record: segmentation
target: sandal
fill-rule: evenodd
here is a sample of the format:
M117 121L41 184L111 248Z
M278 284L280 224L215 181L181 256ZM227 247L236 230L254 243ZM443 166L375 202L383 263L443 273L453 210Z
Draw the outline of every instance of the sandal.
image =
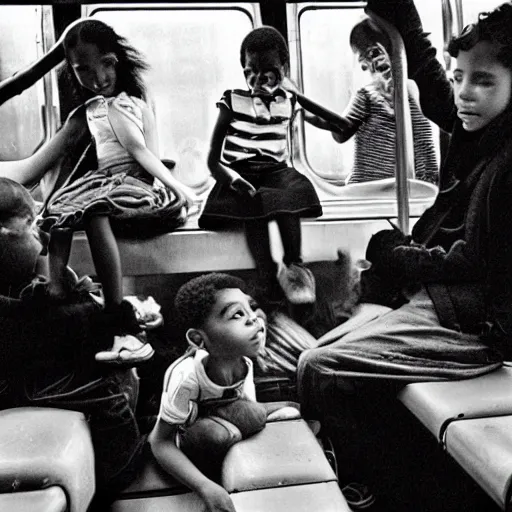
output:
M351 482L343 487L341 490L350 508L355 511L365 510L371 507L376 501L374 496L366 485L356 482Z

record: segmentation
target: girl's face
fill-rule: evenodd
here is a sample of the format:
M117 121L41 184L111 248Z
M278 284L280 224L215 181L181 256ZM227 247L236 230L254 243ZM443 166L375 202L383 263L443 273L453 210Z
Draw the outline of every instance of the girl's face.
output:
M117 79L116 67L118 60L115 53L101 53L99 49L95 44L79 41L76 47L69 50L68 56L68 60L80 85L94 94L106 96L113 96L115 92Z
M364 52L358 54L358 61L363 71L369 71L372 75L377 74L381 75L385 78L391 77L391 65L389 56L383 45L379 43L375 43L367 48Z
M453 73L454 83L455 102L459 116L465 130L470 132L479 130L487 125L507 108L511 99L512 83L512 70L502 65L495 57L496 48L490 41L481 41L468 51L460 51L457 58L457 66Z
M269 94L275 91L280 85L285 75L286 70L279 58L279 54L276 50L272 50L258 53L256 52L246 52L245 61L244 73L247 85L253 94Z

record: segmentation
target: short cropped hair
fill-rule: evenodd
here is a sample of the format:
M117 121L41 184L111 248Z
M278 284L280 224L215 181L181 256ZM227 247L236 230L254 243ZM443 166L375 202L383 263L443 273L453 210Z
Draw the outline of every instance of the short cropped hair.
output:
M15 218L34 217L35 202L25 187L10 179L6 178L0 178L0 226Z
M479 41L488 41L497 45L496 59L504 66L512 70L512 2L507 2L489 12L484 12L479 14L477 23L469 25L463 29L460 35L452 39L448 47L448 51L451 56L457 58L459 51L467 51L474 47Z
M240 52L240 60L242 67L245 67L246 53L259 53L267 51L277 51L281 64L286 67L289 67L289 53L286 41L280 32L272 26L262 26L251 31L244 39L241 45Z
M390 41L386 34L382 31L368 18L366 18L354 26L349 37L349 44L354 52L364 53L367 48L377 43L383 44L381 45L390 53Z
M216 295L218 291L230 288L239 288L246 294L248 286L243 279L223 273L208 273L192 279L180 287L175 298L174 304L178 317L179 321L185 329L194 328L200 328L210 313L212 308L216 301Z

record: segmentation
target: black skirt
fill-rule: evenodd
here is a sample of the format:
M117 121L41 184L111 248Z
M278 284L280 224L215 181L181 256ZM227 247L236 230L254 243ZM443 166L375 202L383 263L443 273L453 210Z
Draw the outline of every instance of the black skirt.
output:
M285 164L270 164L232 167L256 188L257 192L252 198L246 194L242 195L231 189L229 183L218 181L210 193L199 221L199 227L206 229L221 229L225 227L235 226L246 220L258 220L262 219L271 220L280 214L296 214L302 217L316 218L322 215L322 208L314 187L307 177Z

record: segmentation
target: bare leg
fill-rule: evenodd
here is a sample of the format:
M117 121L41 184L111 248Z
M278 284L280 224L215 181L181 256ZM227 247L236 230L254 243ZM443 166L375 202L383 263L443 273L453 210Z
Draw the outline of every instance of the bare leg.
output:
M120 304L123 298L122 281L122 273L120 257L118 246L111 227L109 218L106 216L95 216L88 219L85 227L97 276L103 287L103 291L105 299L105 307L108 309Z
M287 266L293 263L301 263L301 224L300 217L295 214L282 214L275 217L278 225L284 250L284 256L283 261Z
M48 289L49 294L56 298L63 298L66 294L66 269L69 259L73 233L71 230L63 230L55 229L51 234L48 250L49 256L49 271L50 283Z

